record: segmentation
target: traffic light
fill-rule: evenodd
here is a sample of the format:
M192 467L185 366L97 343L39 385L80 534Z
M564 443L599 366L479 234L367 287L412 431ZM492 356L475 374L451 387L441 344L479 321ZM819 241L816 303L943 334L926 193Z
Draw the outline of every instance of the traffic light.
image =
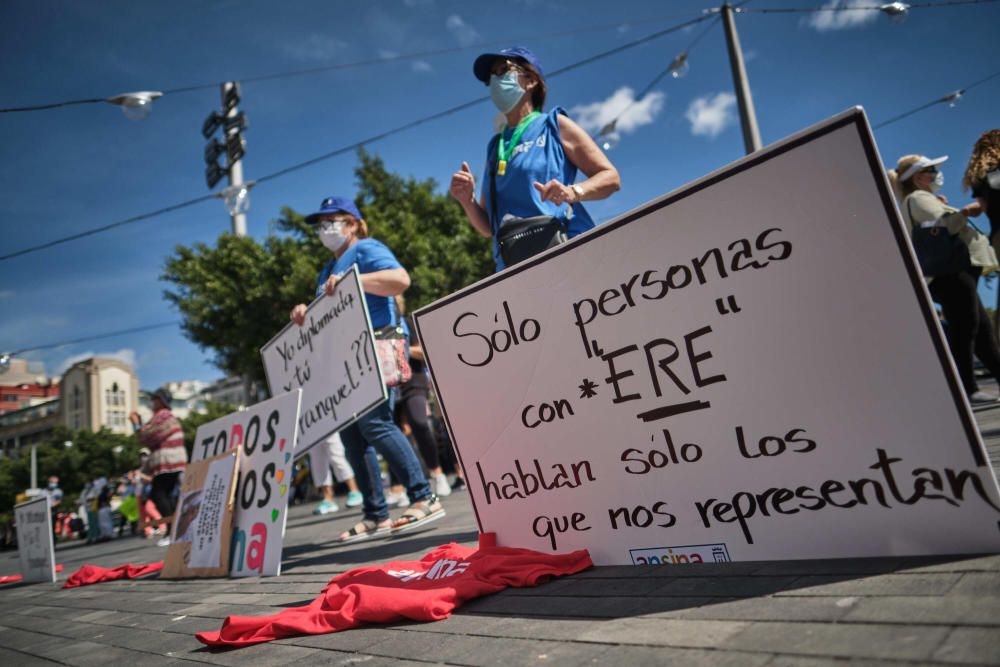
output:
M201 130L204 137L209 140L204 149L204 159L206 164L205 175L207 185L211 190L225 175L232 175L233 166L244 157L246 150L246 141L242 134L248 125L246 115L236 109L241 99L238 82L228 82L222 85L222 111L213 111L204 121ZM223 154L226 158L225 166L219 165L219 159ZM213 135L221 128L222 130L221 141Z

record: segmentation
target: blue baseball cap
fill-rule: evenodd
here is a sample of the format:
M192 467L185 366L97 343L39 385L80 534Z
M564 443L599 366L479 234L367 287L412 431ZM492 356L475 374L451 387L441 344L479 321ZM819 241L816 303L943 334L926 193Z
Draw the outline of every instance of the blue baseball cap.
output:
M485 53L478 56L473 65L473 71L476 78L488 85L490 80L491 70L494 61L499 58L520 58L533 66L538 72L540 76L544 77L540 63L534 53L525 47L519 46L513 46L494 53Z
M335 196L329 196L322 201L319 211L308 215L305 220L309 224L316 224L319 220L320 216L341 212L349 214L361 221L362 216L352 200L348 198Z

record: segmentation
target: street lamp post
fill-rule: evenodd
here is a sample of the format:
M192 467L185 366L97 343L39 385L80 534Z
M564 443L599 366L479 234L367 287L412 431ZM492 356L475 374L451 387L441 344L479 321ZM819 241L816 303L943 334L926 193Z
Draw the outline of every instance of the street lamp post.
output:
M745 148L747 155L760 149L762 145L751 93L738 35L736 31L734 16L734 8L728 0L720 8L725 31L728 51L741 122Z

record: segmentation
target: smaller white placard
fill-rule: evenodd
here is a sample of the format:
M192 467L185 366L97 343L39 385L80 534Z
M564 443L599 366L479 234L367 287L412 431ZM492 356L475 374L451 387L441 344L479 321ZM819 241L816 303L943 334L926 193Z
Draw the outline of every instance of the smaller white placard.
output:
M191 568L209 568L220 567L222 535L229 490L233 474L234 458L226 457L221 459L211 462L202 488L191 492L182 497L175 525L175 536L173 541L181 542L190 541L191 545L190 556L187 566ZM185 521L187 516L192 516L191 520Z
M339 281L333 295L322 295L309 305L303 327L291 322L260 350L270 392L275 395L302 388L302 400L298 423L298 442L296 456L301 455L333 433L350 424L384 401L388 395L379 370L369 315L356 267L352 267Z
M37 498L15 506L15 513L21 574L24 582L56 582L53 534L48 496L43 494Z

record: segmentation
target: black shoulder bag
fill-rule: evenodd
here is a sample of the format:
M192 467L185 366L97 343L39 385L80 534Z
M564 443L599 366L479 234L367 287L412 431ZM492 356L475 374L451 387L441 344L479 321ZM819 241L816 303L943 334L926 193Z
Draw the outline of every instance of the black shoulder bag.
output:
M957 235L950 234L946 228L940 226L920 227L913 218L910 200L907 200L907 210L912 226L911 240L923 274L929 277L960 273L971 266L971 262L968 247Z
M565 224L560 218L542 215L525 218L509 218L504 221L498 221L497 240L501 256L506 267L512 266L551 247L561 244L569 240ZM496 151L490 151L491 203L491 222L497 219L496 182L497 162L493 156Z

